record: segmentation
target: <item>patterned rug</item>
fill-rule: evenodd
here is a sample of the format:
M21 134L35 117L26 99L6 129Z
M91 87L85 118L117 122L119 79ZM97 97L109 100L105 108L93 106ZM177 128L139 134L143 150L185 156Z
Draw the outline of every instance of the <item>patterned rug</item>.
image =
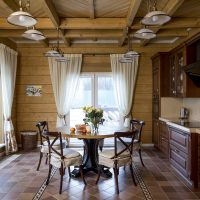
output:
M133 165L134 173L134 174L139 185L143 193L146 200L153 200L153 199L144 181L141 173L139 169L139 166L135 165ZM33 199L31 200L37 200L41 199L42 196L47 186L46 183L47 178L42 184L38 191L35 195ZM55 168L53 168L51 174L50 179L50 181L56 172L58 170Z

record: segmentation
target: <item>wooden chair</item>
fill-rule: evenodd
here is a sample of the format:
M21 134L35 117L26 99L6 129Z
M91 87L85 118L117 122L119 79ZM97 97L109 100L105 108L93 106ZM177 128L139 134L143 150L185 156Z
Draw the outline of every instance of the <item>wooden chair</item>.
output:
M114 137L114 149L103 150L103 151L99 153L99 159L98 176L96 181L96 185L98 183L101 173L103 167L105 166L111 168L112 166L114 173L115 181L117 193L119 194L118 177L119 171L119 167L127 165L129 165L131 173L132 178L135 185L137 185L135 179L133 172L132 164L133 160L132 158L133 144L135 136L135 132L131 131L132 132L115 132ZM127 143L125 139L126 137L130 137L131 139L131 143L129 142ZM119 147L118 143L120 142L124 145L122 145Z
M80 153L76 151L69 148L63 148L63 143L61 135L61 133L57 132L52 132L44 131L42 134L46 139L48 143L49 151L49 160L50 158L49 166L49 170L48 177L46 183L47 186L49 183L51 172L53 166L57 168L59 168L61 178L60 179L60 187L59 192L61 195L62 191L63 177L65 174L65 170L67 166L68 170L69 176L71 178L70 166L79 166L80 170L81 176L85 185L87 185L86 184L83 173L82 161L82 157ZM59 150L55 148L55 144L58 140L59 142L60 147ZM50 140L50 137L54 139Z
M39 162L37 167L37 171L39 170L41 162L43 155L44 154L46 154L46 163L45 161L46 165L48 160L48 155L49 151L48 144L45 137L43 137L42 133L45 131L49 131L48 126L48 122L46 121L41 121L37 123L36 126L38 128L40 141L40 155ZM54 145L56 149L60 149L59 141L56 141ZM64 140L62 140L63 144L62 145L63 148L67 148L66 147L67 142Z
M143 159L142 160L141 145L141 136L143 127L145 124L145 122L140 120L132 119L130 122L131 130L135 132L136 132L135 138L134 141L134 152L136 149L139 153L140 160L142 165L144 166Z

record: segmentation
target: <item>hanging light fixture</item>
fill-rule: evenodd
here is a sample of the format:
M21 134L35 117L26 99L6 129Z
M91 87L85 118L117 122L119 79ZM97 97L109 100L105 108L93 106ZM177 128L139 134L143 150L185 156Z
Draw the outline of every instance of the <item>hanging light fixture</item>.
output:
M42 34L44 33L39 32L41 31L35 30L34 26L33 29L30 29L26 31L22 34L22 36L28 39L39 41L40 40L44 40L46 37Z
M151 12L151 0L149 0L148 3L148 12L144 18L143 18L141 22L143 23L141 24L148 25L162 25L168 22L169 20L170 22L171 17L166 14L165 12L161 11L157 11L156 4L156 0L152 0L154 1L153 3L153 7Z
M58 62L66 62L70 60L64 56L64 52L59 48L59 28L57 28L57 46L53 46L52 49L45 53L44 54L45 57L53 57L57 58L55 60Z
M142 39L152 39L156 37L156 35L152 30L148 29L146 28L147 27L143 28L135 32L134 37Z
M128 26L127 28L127 32L128 42L128 51L124 54L122 58L119 59L119 62L122 63L132 63L135 56L139 56L139 52L138 54L137 52L132 50L132 44L130 40L130 36L128 32L129 30Z
M19 0L19 4L20 10L11 14L7 19L8 23L12 24L13 25L21 26L26 27L30 27L34 26L37 22L37 21L30 13L23 11L22 5L22 1L20 0ZM30 8L30 0L27 0L25 8L27 10L31 9Z

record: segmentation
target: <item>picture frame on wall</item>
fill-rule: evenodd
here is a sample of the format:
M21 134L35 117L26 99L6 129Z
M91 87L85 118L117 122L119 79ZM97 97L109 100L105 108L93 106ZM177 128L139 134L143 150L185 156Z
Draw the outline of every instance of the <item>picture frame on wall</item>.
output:
M27 85L26 88L26 96L42 96L42 86L40 85Z

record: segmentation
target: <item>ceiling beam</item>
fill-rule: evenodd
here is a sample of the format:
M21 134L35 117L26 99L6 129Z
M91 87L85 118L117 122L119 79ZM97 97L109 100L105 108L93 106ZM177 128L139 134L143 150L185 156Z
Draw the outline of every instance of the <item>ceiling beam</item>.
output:
M18 11L19 10L19 6L15 1L11 0L3 0L4 3L13 11Z
M60 26L60 20L55 8L55 6L53 4L52 0L44 0L43 3L44 9L47 15L48 15L55 27L55 28L59 28ZM60 30L60 33L63 40L66 46L70 46L70 40L65 38L64 33L65 35L64 30Z
M59 26L63 29L121 29L126 26L126 19L124 18L97 18L93 19L83 18L65 18L61 20L61 26Z
M116 29L114 30L118 29L122 30L126 25L126 19L124 18L101 18L91 19L93 20L86 18L65 18L60 20L61 22L60 27L63 29L77 29L75 30L86 29L90 30L94 29L98 30L105 29L111 30ZM200 27L200 18L187 18L182 17L178 18L172 18L172 20L167 24L160 27L161 26L155 26L154 28L166 29L183 28L189 28L187 27L193 28ZM42 30L46 29L50 29L55 30L55 26L49 18L37 18L38 23L36 24L36 28ZM15 26L8 23L7 24L6 18L0 18L0 29L7 29L11 30L22 29L24 30L24 27ZM136 23L129 28L132 29L137 29L141 28L141 24L140 23Z
M55 7L52 2L52 0L44 0L43 3L43 7L46 13L49 17L53 23L56 28L58 28L60 25L60 20L55 8Z
M195 28L197 29L193 29L189 32L188 33L186 37L179 38L173 45L173 48L180 45L181 44L189 40L189 38L191 38L200 32L200 28Z
M167 30L161 29L157 34L158 37L185 37L189 34L188 33L185 29L173 29L175 30L171 29L165 29Z
M64 34L66 38L103 38L110 38L110 39L114 38L118 38L122 37L122 35L121 30L69 30ZM20 29L22 30L9 31L11 30L0 30L0 37L4 38L7 37L14 37L19 38L24 32L24 30ZM57 36L57 32L54 28L54 30L42 30L43 33L46 37L51 38L56 38Z
M183 4L184 0L169 0L163 10L165 12L170 16L172 16L179 7ZM152 39L147 39L149 40L143 40L141 44L141 46L144 46L148 44L151 40ZM153 32L156 33L161 29L159 28L155 31Z
M90 19L94 19L95 17L95 6L94 1L96 0L88 0L89 6L89 11Z
M131 0L131 2L128 12L126 19L126 27L125 26L123 29L123 35L120 41L119 40L119 44L121 47L124 43L126 38L127 33L126 28L131 26L133 22L137 12L142 1L143 0Z
M69 30L64 34L66 38L80 39L81 38L88 39L97 38L106 38L108 39L117 38L117 39L122 37L122 33L121 30ZM188 32L184 29L162 29L157 33L158 37L168 37L166 36L173 37L177 36L181 37L184 37L188 35ZM11 30L0 30L0 37L3 38L11 37L20 38L21 36L24 32L24 30L20 29L22 30L9 31ZM57 36L57 32L54 28L54 30L44 30L42 31L45 36L49 38L56 38ZM132 38L133 31L131 34L130 32L130 34Z

